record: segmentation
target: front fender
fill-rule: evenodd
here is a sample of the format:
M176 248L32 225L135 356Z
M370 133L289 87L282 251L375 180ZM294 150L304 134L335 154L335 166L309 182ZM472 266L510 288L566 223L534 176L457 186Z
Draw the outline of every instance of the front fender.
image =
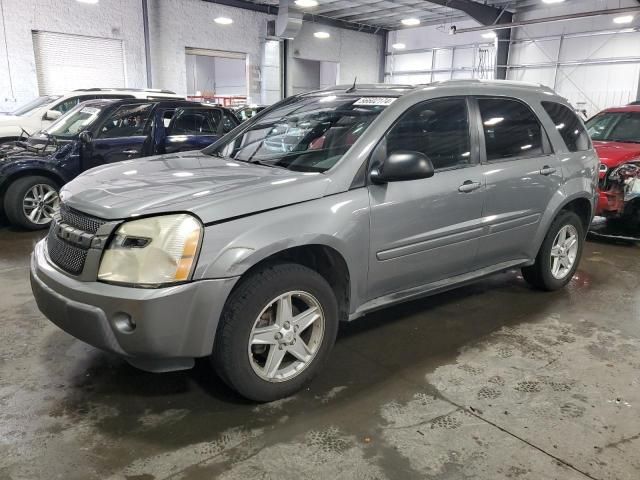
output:
M59 150L51 155L42 157L43 156L11 155L4 159L0 160L0 187L5 188L12 177L21 176L33 171L33 175L46 174L55 178L63 185L75 177L79 172L79 159L75 148L71 145L65 145Z
M198 264L194 277L198 279L226 278L242 275L253 266L278 253L291 248L315 245L330 247L342 256L350 273L351 309L356 308L366 297L369 248L369 198L366 189L362 188L256 214L206 227Z

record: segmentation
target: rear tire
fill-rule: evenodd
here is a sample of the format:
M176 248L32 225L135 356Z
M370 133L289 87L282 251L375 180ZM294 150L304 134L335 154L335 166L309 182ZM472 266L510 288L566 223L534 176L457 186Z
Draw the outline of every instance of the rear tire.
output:
M242 396L258 402L266 402L287 397L297 392L317 374L325 363L334 344L338 328L338 306L333 290L324 278L316 272L302 265L289 263L279 263L265 266L248 275L233 292L227 301L220 320L211 359L214 367L221 379Z
M561 289L569 283L579 265L583 250L586 236L582 222L578 215L573 212L564 209L556 218L551 225L537 256L534 265L522 268L522 273L525 280L534 287L541 290L550 291ZM575 247L567 248L570 243L569 237L575 238ZM567 236L565 242L562 241L563 231Z
M42 176L25 176L14 181L9 185L4 198L4 213L11 224L29 230L37 230L47 228L51 220L51 216L59 201L58 196L59 187L52 179ZM30 217L28 212L33 212L32 208L39 209Z

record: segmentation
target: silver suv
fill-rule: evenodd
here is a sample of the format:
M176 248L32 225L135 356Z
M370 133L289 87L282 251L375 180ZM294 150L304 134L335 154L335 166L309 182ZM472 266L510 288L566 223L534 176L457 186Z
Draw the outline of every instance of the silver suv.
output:
M122 355L135 366L152 372L190 368L197 357L210 357L221 378L240 394L257 401L268 401L295 393L322 368L334 343L340 321L350 321L388 305L436 293L505 269L520 267L526 280L539 289L554 290L567 285L577 268L594 209L599 163L583 124L566 101L544 86L503 82L454 81L415 87L380 85L334 88L288 98L264 111L204 150L112 164L88 171L61 189L61 206L45 239L36 245L31 264L32 288L40 310L62 329L93 346Z

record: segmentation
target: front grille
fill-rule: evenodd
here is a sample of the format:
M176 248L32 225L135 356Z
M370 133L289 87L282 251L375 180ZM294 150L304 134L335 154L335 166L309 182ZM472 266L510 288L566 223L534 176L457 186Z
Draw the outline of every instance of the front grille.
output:
M56 235L54 226L52 223L47 239L47 243L49 258L57 265L64 270L72 274L77 275L81 273L84 267L88 251L73 245L61 239Z
M60 212L61 223L69 225L75 228L91 234L96 234L98 230L103 224L107 223L107 221L81 213L61 203Z
M95 235L100 227L106 223L107 221L81 213L63 204L62 204L58 215L55 215L52 221L47 239L47 246L49 257L54 264L69 273L76 275L82 274L87 257L89 245L84 246L69 241L69 237L63 235L64 239L58 235L59 225L66 225L90 235Z

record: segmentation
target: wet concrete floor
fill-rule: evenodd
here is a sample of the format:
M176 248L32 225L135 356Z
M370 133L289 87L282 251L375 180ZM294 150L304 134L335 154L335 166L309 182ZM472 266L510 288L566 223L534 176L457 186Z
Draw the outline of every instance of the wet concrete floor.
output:
M28 283L28 254L41 235L0 228L0 479L118 479L141 480L180 479L617 479L638 480L640 470L640 246L589 242L580 270L567 290L550 294L530 290L515 270L455 291L381 311L342 328L329 366L307 390L289 399L259 406L245 401L226 389L203 360L192 371L169 374L151 374L138 371L119 359L80 343L47 322L36 308Z

